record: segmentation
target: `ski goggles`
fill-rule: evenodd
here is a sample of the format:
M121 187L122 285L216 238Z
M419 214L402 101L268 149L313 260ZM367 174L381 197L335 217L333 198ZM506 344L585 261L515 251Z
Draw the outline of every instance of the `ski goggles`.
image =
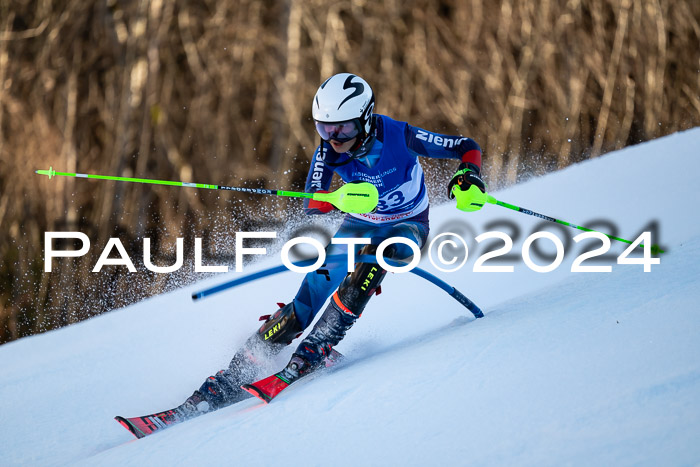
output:
M343 143L351 140L360 134L360 129L357 119L348 121L332 123L327 123L315 121L315 124L317 131L323 140L327 141L334 140Z

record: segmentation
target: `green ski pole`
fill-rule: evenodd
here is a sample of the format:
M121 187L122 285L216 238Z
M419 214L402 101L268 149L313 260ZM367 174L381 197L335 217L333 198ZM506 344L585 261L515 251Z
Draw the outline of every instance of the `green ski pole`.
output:
M346 184L334 192L328 193L314 193L298 192L270 189L238 187L219 185L148 179L89 174L57 172L51 166L49 170L37 170L36 174L46 175L50 178L57 176L106 180L185 187L216 190L224 190L257 194L287 197L307 198L332 204L341 211L349 213L370 213L376 208L378 201L378 192L375 186L367 182L351 183Z
M594 232L602 234L613 240L615 240L629 244L634 243L628 240L600 232L565 221L561 220L545 215L514 205L500 201L490 195L487 195L486 202L497 205L519 212L543 219L555 223L587 232ZM658 245L651 245L651 251L653 254L664 253L665 251L660 249ZM644 247L644 244L639 244L639 247Z

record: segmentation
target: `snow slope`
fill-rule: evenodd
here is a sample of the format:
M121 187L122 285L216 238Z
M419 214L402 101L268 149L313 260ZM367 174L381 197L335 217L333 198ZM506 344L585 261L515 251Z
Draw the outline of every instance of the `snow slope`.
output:
M657 221L659 242L668 251L648 274L640 266L614 264L624 245L614 245L610 273L572 273L569 266L580 252L596 248L600 243L569 244L563 264L551 273L533 273L519 258L487 265L513 264L513 273L472 273L479 250L473 236L488 230L502 230L517 237L512 253L520 253L523 239L538 228L541 220L492 205L469 215L446 205L431 210L432 236L449 231L462 234L470 246L470 259L460 272L440 273L425 259L419 265L460 289L484 310L486 317L477 321L446 293L412 274L392 274L384 281L384 293L374 299L338 349L349 357L345 366L291 388L267 407L254 399L195 419L139 441L113 420L114 415L134 416L169 408L182 402L210 374L226 366L235 349L258 327L257 316L274 311L274 302L292 298L301 277L289 272L254 282L193 304L190 293L237 276L231 273L59 330L0 346L0 465L200 465L205 464L284 465L687 465L700 463L700 225L697 219L700 128L620 151L493 194L499 199L575 223L607 219L623 238L634 239L651 221ZM552 229L564 241L581 232ZM280 263L275 256L246 272ZM292 351L291 347L272 366L281 368Z

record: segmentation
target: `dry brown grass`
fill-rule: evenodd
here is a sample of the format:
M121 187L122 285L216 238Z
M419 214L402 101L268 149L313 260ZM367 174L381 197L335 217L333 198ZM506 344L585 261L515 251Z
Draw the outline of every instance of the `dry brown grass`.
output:
M292 205L268 198L245 198L256 210L241 209L236 197L185 189L58 178L50 181L33 175L34 170L52 165L57 170L237 185L301 188L317 138L309 121L311 99L319 83L334 72L351 71L366 77L377 93L378 111L435 131L470 135L484 147L486 175L492 188L516 182L521 176L543 173L605 152L700 124L700 2L663 0L459 1L455 0L319 1L106 1L65 0L61 2L0 1L0 289L0 343L72 322L178 285L163 277L144 274L89 274L96 257L56 261L53 274L43 274L43 232L55 230L79 230L88 234L99 253L109 237L119 236L137 252L141 238L148 235L164 245L174 245L174 237L219 236L283 213Z

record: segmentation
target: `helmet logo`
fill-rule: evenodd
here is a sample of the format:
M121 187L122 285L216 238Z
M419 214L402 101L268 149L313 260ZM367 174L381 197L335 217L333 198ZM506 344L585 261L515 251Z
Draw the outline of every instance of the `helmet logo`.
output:
M363 113L362 118L365 122L365 133L369 133L369 132L371 128L371 119L368 117L372 114L374 107L374 102L371 102L371 103L368 107Z
M354 88L353 94L351 94L342 101L338 107L338 110L346 102L354 97L361 95L364 91L364 85L361 83L352 83L352 79L356 77L355 75L349 75L344 84L343 89L349 89Z

